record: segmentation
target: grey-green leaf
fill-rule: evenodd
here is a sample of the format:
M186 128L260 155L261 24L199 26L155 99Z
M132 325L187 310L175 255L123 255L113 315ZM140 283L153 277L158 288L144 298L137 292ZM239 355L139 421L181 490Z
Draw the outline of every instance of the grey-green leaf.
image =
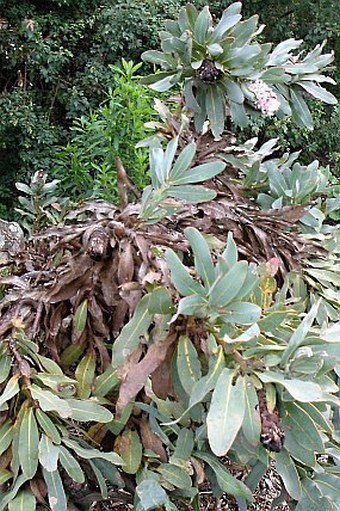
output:
M196 183L204 181L210 179L218 174L223 171L226 165L223 161L214 161L212 162L206 163L192 168L186 171L181 177L177 178L173 184L182 185Z
M190 395L192 390L193 385L200 379L201 375L201 365L198 358L198 354L193 344L187 335L182 335L178 341L177 356L177 365L178 373L182 386L188 395Z
M113 344L112 355L112 363L114 368L119 367L125 360L138 346L140 341L140 337L146 332L151 323L152 318L152 314L149 313L149 295L145 295L138 304L131 320L125 325L120 334Z
M286 350L282 357L281 362L281 367L285 367L288 361L292 356L298 347L302 344L308 333L317 315L320 303L320 300L313 305L308 313L300 324L294 332L290 339Z
M321 387L317 384L313 382L308 381L304 381L296 379L287 379L280 373L276 373L271 371L268 371L261 373L258 372L257 375L263 383L277 383L281 385L286 388L293 398L299 401L304 402L310 402L317 401L322 398L323 393Z
M260 438L261 427L261 423L260 416L258 408L258 400L256 391L251 381L247 379L244 380L245 388L245 413L244 420L242 424L242 431L244 435L250 444L254 446L258 445Z
M84 400L68 399L67 402L71 410L71 417L75 420L83 422L94 421L94 422L105 423L109 422L113 419L113 415L108 409L92 400Z
M49 472L43 468L42 470L44 479L46 483L48 492L48 499L51 511L67 511L67 501L65 492L59 471Z
M298 83L298 85L305 89L306 91L317 99L318 99L326 103L334 105L337 104L337 100L335 96L322 87L317 85L312 82L303 80Z
M188 474L184 469L180 467L170 463L162 463L157 470L166 481L177 488L182 489L189 489L192 485L191 477Z
M168 497L165 491L157 481L153 479L145 479L136 487L136 492L140 500L143 510L147 511L158 508L163 505L166 505L169 501Z
M197 229L190 227L184 230L185 235L189 242L194 253L195 261L195 266L204 283L204 284L207 289L211 286L215 279L215 275L214 268L212 261L208 244L203 236Z
M32 384L30 388L33 399L38 401L40 406L43 411L51 411L56 412L63 418L70 417L71 413L71 409L68 403L51 392L46 390L41 389L38 385Z
M295 464L292 460L286 449L284 449L275 455L275 462L278 473L282 479L286 489L291 497L297 501L300 499L301 493L301 484L300 480Z
M198 185L183 185L179 186L171 186L166 190L167 196L176 198L181 200L185 200L191 202L197 203L210 201L216 197L216 192L208 188Z
M207 424L208 438L210 446L215 455L222 456L226 454L230 449L243 422L245 411L245 395L243 378L239 376L235 384L233 384L235 373L232 369L224 368L217 381L215 389L213 393L211 402L207 417Z
M62 465L68 474L75 482L82 483L85 481L85 476L83 471L78 461L64 446L59 446L59 458Z
M0 428L0 456L5 452L11 443L13 438L14 432L14 428L12 422L8 420L2 424Z
M8 504L8 511L35 511L36 507L36 499L34 495L30 491L26 490L21 490L23 491L18 492L17 496Z
M59 455L59 447L54 445L48 436L44 434L42 434L39 444L39 463L49 472L57 471L57 467Z
M169 180L172 182L176 182L178 178L181 178L184 173L188 168L191 164L196 152L196 143L192 142L186 146L180 153L176 160L170 173Z
M37 469L38 463L39 432L33 409L34 408L30 407L24 410L20 426L19 435L19 458L21 467L23 472L27 477L32 478L35 474Z
M248 270L248 265L246 261L242 261L235 264L227 273L217 280L211 288L209 294L209 301L211 306L223 307L232 301L239 293L247 276Z
M211 129L213 134L215 138L220 138L221 134L223 133L225 121L225 102L224 95L221 89L217 84L214 84L209 86L206 92L205 102L207 115L210 122Z
M88 447L89 448L83 448L78 442L64 437L63 442L67 447L75 451L77 455L85 459L91 459L100 458L105 459L113 464L117 465L122 465L122 459L117 453L111 452L102 452L97 449Z
M194 456L201 459L211 467L214 472L216 476L219 487L225 492L236 497L241 497L245 498L249 503L252 499L252 494L249 488L241 481L232 476L220 462L216 458L216 457L207 452L198 451L194 453Z
M105 396L109 393L118 385L119 381L117 374L117 370L112 367L108 367L103 373L95 378L94 382L94 386L93 395L101 397Z
M55 443L53 444L60 444L61 440L60 434L57 429L55 425L49 417L49 416L39 409L35 409L36 418L40 426L48 437Z
M165 253L165 258L168 266L171 272L171 278L173 283L177 289L182 295L186 296L194 294L205 295L205 291L202 285L191 277L188 270L182 263L179 258L176 254L172 249L167 249Z
M17 394L20 390L18 382L19 378L19 375L13 375L7 383L5 388L2 393L0 397L0 407L9 400Z

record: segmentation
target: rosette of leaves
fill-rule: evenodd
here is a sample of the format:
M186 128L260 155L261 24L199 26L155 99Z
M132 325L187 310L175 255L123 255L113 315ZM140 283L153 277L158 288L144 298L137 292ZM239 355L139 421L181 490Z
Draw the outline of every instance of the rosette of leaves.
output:
M93 354L89 352L78 365L73 378L65 374L60 366L51 359L39 354L37 344L28 339L17 319L17 327L14 335L2 341L0 349L0 383L1 387L0 402L1 423L0 428L0 484L2 489L0 497L0 509L20 509L35 510L37 505L49 503L50 508L59 511L66 510L68 498L64 481L68 482L67 489L71 486L80 487L88 480L88 472L92 470L103 496L107 496L105 477L119 486L124 484L116 467L124 462L117 453L101 451L81 438L82 424L105 424L113 419L112 413L104 405L108 403L103 399L90 397L91 392L87 390L95 375L95 359ZM92 440L89 434L87 440Z
M304 98L306 94L330 104L336 104L336 98L319 84L324 82L334 84L333 80L322 73L334 59L333 53L322 54L323 45L319 45L305 56L301 51L297 56L291 52L300 46L303 41L291 39L284 41L273 49L270 43L258 43L257 36L262 32L264 25L258 26L258 15L253 16L245 21L241 21L241 2L235 2L224 11L218 23L214 25L208 6L200 12L191 4L182 8L177 21L166 21L165 30L160 32L161 46L162 51L152 50L144 52L142 56L144 60L160 66L162 71L146 78L144 82L157 91L165 91L179 83L184 84L184 97L186 106L194 113L195 126L198 131L202 131L204 123L208 118L213 136L218 137L223 133L226 116L230 116L237 125L245 127L248 122L247 111L249 107L254 110L258 98L251 88L255 82L269 85L280 105L277 113L279 117L290 115L299 126L313 128L312 118Z
M297 290L294 282L288 280L278 292L275 276L277 269L274 261L256 267L239 260L236 245L230 235L223 253L210 252L206 238L194 228L188 228L185 233L193 252L192 264L188 267L170 248L164 253L176 294L158 286L142 299L129 323L125 326L114 344L112 364L121 378L117 407L120 418L112 423L112 430L118 433L117 450L125 460L135 460L134 471L137 483L135 509L142 511L164 505L166 509L176 509L173 499L186 497L198 505L199 499L192 475L202 481L207 476L217 493L224 491L236 498L240 509L245 509L258 482L270 463L274 460L288 499L302 511L317 497L327 503L340 498L338 469L340 448L335 428L340 402L336 395L339 390L334 371L338 372L340 348L337 324L321 330L315 325L319 302L305 312L302 302L292 299ZM244 483L235 479L218 458L226 455L251 469ZM137 436L128 423L134 406L145 413ZM146 354L136 362L134 358L139 351L141 332L148 345ZM141 443L145 446L146 436L150 451L145 451L142 464ZM143 387L148 401L138 400L138 393ZM150 327L156 318L155 314L161 316L154 327ZM163 360L156 371L157 358Z
M175 160L178 147L179 135L168 143L165 152L160 146L150 148L150 174L152 184L146 187L142 195L140 217L148 223L153 223L157 222L166 215L172 214L181 207L181 202L176 203L176 199L192 202L204 202L209 201L216 197L216 192L206 187L196 184L210 179L223 171L225 167L225 163L221 161L214 161L191 167L196 151L196 142L191 142L180 152Z
M22 224L30 234L38 232L50 224L57 224L61 219L65 213L70 203L69 199L65 197L59 198L55 195L60 181L56 179L48 182L46 174L41 170L34 173L32 177L29 185L19 182L15 185L17 189L25 194L18 197L20 208L15 208L15 211L20 214Z
M281 148L276 145L277 139L268 140L257 151L255 147L258 139L256 137L247 141L240 146L231 146L227 148L219 155L222 160L231 164L241 172L242 183L254 197L259 205L264 209L280 209L285 206L304 205L309 209L301 219L302 227L302 232L306 234L319 233L322 228L323 222L340 209L339 194L337 186L332 184L330 170L321 166L316 159L308 165L302 165L298 160L300 152L286 153L279 157L271 156Z

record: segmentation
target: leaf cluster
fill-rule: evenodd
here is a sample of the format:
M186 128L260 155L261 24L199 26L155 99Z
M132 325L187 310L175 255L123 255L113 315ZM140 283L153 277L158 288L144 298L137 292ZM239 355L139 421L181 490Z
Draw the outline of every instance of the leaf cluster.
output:
M143 59L154 64L161 66L162 71L146 78L144 82L157 91L166 91L178 82L184 82L184 96L188 108L194 112L195 126L200 132L203 128L204 123L208 118L214 137L220 137L224 127L225 118L229 115L237 125L244 127L248 124L246 105L255 108L256 100L251 84L259 80L271 85L280 105L278 112L279 116L291 115L295 123L301 127L313 127L312 118L304 98L305 92L326 103L335 104L337 99L319 84L324 82L335 83L333 79L322 74L334 58L332 53L321 55L324 45L318 45L310 52L305 55L300 54L296 56L291 52L300 46L302 42L291 38L281 42L273 51L269 43L260 44L255 38L263 31L264 25L258 26L258 15L241 22L241 2L235 2L224 11L218 24L214 25L208 6L199 13L194 6L189 4L180 11L178 21L168 21L165 30L160 33L162 51L150 50L143 53Z

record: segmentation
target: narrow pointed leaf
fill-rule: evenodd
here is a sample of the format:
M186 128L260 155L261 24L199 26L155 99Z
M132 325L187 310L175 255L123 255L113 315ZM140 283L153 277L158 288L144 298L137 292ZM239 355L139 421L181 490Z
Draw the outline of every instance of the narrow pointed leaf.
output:
M223 93L221 89L215 84L209 86L206 92L206 110L208 118L210 122L211 129L214 137L219 138L223 132L225 123L225 101Z
M49 472L43 468L42 470L43 476L47 486L48 496L48 500L51 510L52 511L67 511L67 501L66 496L61 477L58 470L53 472Z
M174 184L179 185L184 185L188 184L197 183L210 179L215 176L221 172L225 169L225 163L221 161L212 161L214 162L204 163L190 169L179 177Z
M317 315L320 303L320 300L313 305L308 313L300 324L294 332L292 336L289 341L288 346L283 355L281 361L281 367L285 367L288 361L292 356L298 347L302 344L308 333Z
M227 306L227 310L223 312L223 318L227 321L233 323L238 323L247 325L252 324L259 320L261 315L261 310L260 306L250 302L233 302Z
M243 379L239 377L233 386L234 371L226 368L221 373L217 381L215 389L213 393L211 403L207 417L207 424L208 438L210 446L215 455L222 456L226 454L230 449L243 422L245 411L245 396Z
M292 396L295 399L302 402L310 402L317 401L322 398L323 394L321 387L317 384L313 382L308 381L304 381L296 379L287 379L280 373L276 373L271 371L267 371L264 373L257 373L257 375L262 382L267 383L277 383L281 385L288 390L288 391Z
M101 375L97 376L94 382L94 386L93 395L101 397L105 396L109 393L118 385L119 381L117 374L117 370L112 367L108 367Z
M197 352L193 344L187 335L182 335L179 340L177 351L177 367L180 380L182 386L188 395L190 395L192 390L192 386L200 379L201 375L201 365L199 361Z
M113 419L113 415L108 409L92 400L84 400L68 399L67 402L71 410L71 417L75 420L83 422L94 421L94 422L105 423L109 422Z
M177 315L186 315L190 316L203 317L207 315L207 310L208 302L200 295L191 295L183 298L179 301L177 312Z
M233 234L234 233L230 232L228 234L226 247L222 254L223 262L226 262L228 270L229 269L230 269L237 263L238 259L238 253L236 244L233 238ZM223 274L222 273L222 267L217 266L218 270L219 268L219 273Z
M36 507L36 499L34 495L29 491L24 490L19 492L15 498L9 503L8 508L9 511L35 511Z
M34 414L33 408L25 408L21 421L19 433L19 458L21 467L23 472L27 477L31 478L35 475L38 465L38 457L39 435L37 423Z
M94 379L96 366L95 359L93 352L89 351L83 358L80 362L76 369L75 374L78 383L77 388L77 394L80 399L87 399L91 394L92 388L92 384Z
M248 265L246 261L242 261L237 263L224 275L220 279L216 280L215 284L211 287L209 295L209 301L211 305L221 307L225 306L229 303L240 293L248 272Z
M194 445L194 434L192 430L187 428L182 428L179 432L174 453L172 458L179 458L182 460L189 460L192 454L193 449Z
M197 185L196 186L186 185L179 186L171 186L166 190L167 196L190 202L198 203L210 201L216 197L216 193L215 191L205 187Z
M291 97L291 101L290 105L292 109L292 117L294 121L297 125L301 127L305 127L309 129L313 129L313 122L311 114L307 105L302 96L299 92L295 92L292 88L290 91Z
M150 325L153 316L149 312L148 308L150 295L145 295L138 304L131 320L125 325L120 334L113 344L112 357L112 363L114 368L119 367L125 360L138 346L140 341L140 337L145 333Z
M216 457L207 452L198 451L194 453L194 456L202 460L209 465L214 472L216 476L219 487L226 493L232 495L236 497L244 497L249 503L252 499L252 494L249 488L241 481L232 476L220 462L216 458Z
M89 448L85 448L79 445L79 443L75 441L70 439L64 438L63 443L68 447L73 450L76 454L82 458L86 459L90 459L101 458L106 460L116 465L122 465L122 459L117 453L111 452L102 452L97 449L88 447Z
M11 443L14 435L14 428L12 422L8 419L0 428L0 456L5 452Z
M178 145L178 136L174 138L167 144L167 145L164 156L164 163L165 167L164 169L165 179L168 180L169 178L172 165L177 149Z
M207 7L206 5L201 12L199 14L195 22L194 29L194 35L196 40L201 44L205 42L208 29L211 24L211 16L208 5Z
M132 474L136 474L136 473L140 467L142 459L142 445L139 436L137 432L133 430L125 430L121 435L116 438L115 443L115 451L119 454L123 461L122 469L125 473Z
M188 474L184 469L180 467L170 463L163 463L156 471L169 483L177 488L182 489L189 489L192 485L191 477Z
M196 151L196 143L192 142L184 148L179 155L176 160L174 164L170 174L169 179L172 183L176 182L178 178L181 178L184 173L189 167L195 155Z
M289 455L285 448L283 450L275 455L275 463L278 473L282 479L285 487L289 494L294 500L299 501L301 494L301 484L300 480L295 464Z
M257 394L253 385L249 380L244 379L245 389L245 413L244 420L242 424L242 431L244 435L250 444L255 446L259 444L261 429L261 423L260 416L258 408L258 401Z
M73 320L73 326L74 332L78 333L76 334L81 334L84 330L86 326L88 310L88 300L86 299L80 303L75 312Z
M190 228L185 229L185 235L189 242L194 253L195 261L195 266L207 289L211 286L215 279L215 275L214 268L211 257L209 248L207 243L204 237L200 233L197 229L189 227Z
M43 411L50 411L57 412L62 418L66 418L71 416L71 409L67 401L60 398L51 392L42 389L33 383L30 388L33 399L37 400L40 406Z
M168 266L171 272L171 278L173 283L177 289L181 294L185 296L195 294L204 295L205 291L202 285L191 277L187 269L182 263L179 258L172 249L167 249L165 253L165 258Z
M55 446L48 436L44 434L42 434L39 444L39 463L49 472L57 471L57 467L59 455L59 447Z
M92 460L89 460L89 463L96 477L100 491L101 495L103 499L107 499L108 495L108 491L105 478L101 472Z
M0 384L4 382L7 378L9 374L11 367L11 357L7 355L1 353L0 358Z
M49 417L49 416L39 409L36 409L35 414L36 414L36 418L40 426L43 430L46 435L52 440L54 444L60 444L61 440L61 437L55 425Z
M287 402L285 406L286 414L282 420L285 428L295 439L298 444L308 450L313 452L322 453L324 452L324 444L317 427L305 410L296 403L291 403Z
M18 382L20 376L18 375L13 375L7 383L5 388L0 396L0 407L9 400L17 394L20 390Z
M299 85L303 88L310 94L316 98L326 103L334 105L338 102L335 96L322 87L317 85L312 82L308 81L301 81L300 80Z
M64 446L59 446L59 455L60 461L63 467L68 474L75 482L82 483L85 481L85 476L83 471L78 461Z
M228 30L234 26L240 21L242 17L240 13L242 4L239 2L235 2L226 9L223 13L219 22L216 26L214 30L213 35L211 41L219 41L225 34Z
M216 359L210 358L212 360L210 368L207 375L198 380L193 386L190 396L189 406L191 407L198 403L202 401L209 392L215 388L218 379L222 371L225 367L225 362L224 355L222 347L219 347L218 354Z

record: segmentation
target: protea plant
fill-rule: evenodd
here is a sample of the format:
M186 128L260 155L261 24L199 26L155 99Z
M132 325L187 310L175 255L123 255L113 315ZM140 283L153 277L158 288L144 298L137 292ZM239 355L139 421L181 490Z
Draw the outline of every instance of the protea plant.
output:
M335 83L332 79L323 75L322 71L333 61L333 53L322 54L324 44L316 46L314 50L305 55L301 51L297 56L291 52L301 46L302 40L289 39L281 43L274 49L270 43L259 43L258 38L265 25L258 26L258 15L253 16L245 21L241 20L241 2L235 2L225 10L219 22L215 26L208 5L200 12L191 4L182 8L177 21L167 21L165 30L160 33L162 51L149 50L142 55L144 60L161 66L162 71L146 78L145 82L158 91L164 91L179 83L183 84L185 102L188 108L193 111L196 130L202 131L204 123L208 118L214 136L219 138L223 131L226 116L230 116L238 126L247 126L249 112L259 110L262 114L270 116L276 114L280 117L290 114L299 126L312 128L312 119L304 97L306 92L312 96L327 103L336 104L336 98L321 86L322 82Z

